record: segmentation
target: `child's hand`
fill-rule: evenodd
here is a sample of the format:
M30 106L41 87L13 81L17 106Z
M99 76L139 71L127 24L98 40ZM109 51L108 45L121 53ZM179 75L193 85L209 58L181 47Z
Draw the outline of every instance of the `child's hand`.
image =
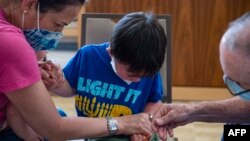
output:
M42 79L46 87L47 88L49 89L61 87L64 83L66 80L64 78L62 70L60 67L60 65L55 63L52 61L45 61L47 62L43 62L39 64L40 70L42 77Z
M130 140L133 141L149 141L150 138L142 134L134 134L130 136Z

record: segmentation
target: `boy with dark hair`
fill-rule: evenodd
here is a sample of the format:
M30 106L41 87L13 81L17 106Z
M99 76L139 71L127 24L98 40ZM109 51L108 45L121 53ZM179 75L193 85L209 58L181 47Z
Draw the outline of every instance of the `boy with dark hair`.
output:
M164 61L166 46L166 36L163 29L153 14L139 12L125 15L116 25L113 30L111 41L110 43L96 44L87 45L81 48L73 58L69 62L63 70L65 77L68 82L62 87L53 89L53 92L62 96L71 96L75 95L76 99L75 104L78 116L93 117L116 117L144 112L153 115L155 111L159 108L163 94L162 82L159 71ZM131 136L135 140L145 138L143 135L136 134ZM109 129L111 135L115 134L116 130Z

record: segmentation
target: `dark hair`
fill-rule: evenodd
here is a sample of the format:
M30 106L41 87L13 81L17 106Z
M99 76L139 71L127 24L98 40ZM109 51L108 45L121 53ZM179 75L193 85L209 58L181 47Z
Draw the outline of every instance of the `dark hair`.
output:
M156 74L160 69L164 61L165 55L166 46L167 42L165 33L163 29L156 18L154 17L152 13L146 13L139 12L135 13L131 13L124 16L116 25L113 30L110 44L111 52L118 61L125 64L129 64L130 66L128 71L135 73L145 72L144 73L145 76L152 76Z
M38 0L40 7L40 12L43 13L50 11L59 12L63 10L66 6L71 5L83 5L85 1L86 0Z

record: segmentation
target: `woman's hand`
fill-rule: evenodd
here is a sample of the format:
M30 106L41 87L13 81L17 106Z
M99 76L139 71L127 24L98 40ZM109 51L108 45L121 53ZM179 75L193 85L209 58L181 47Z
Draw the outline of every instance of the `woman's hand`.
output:
M149 115L145 113L140 113L132 115L124 116L117 118L118 124L118 132L121 134L129 135L136 134L142 134L147 138L151 137L153 131L151 127L151 122L149 118Z

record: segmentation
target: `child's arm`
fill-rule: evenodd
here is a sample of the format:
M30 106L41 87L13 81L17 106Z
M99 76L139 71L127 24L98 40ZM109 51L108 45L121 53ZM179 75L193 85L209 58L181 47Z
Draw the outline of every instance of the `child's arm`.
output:
M65 97L69 97L74 96L75 92L75 90L70 86L69 82L65 79L64 78L65 81L61 87L54 88L48 89L57 95Z
M158 110L162 103L160 100L159 101L154 103L155 102L151 102L147 103L145 107L144 112L149 114L154 115L154 113Z
M62 70L59 65L54 64L52 61L48 61L38 65L40 66L40 70L42 77L43 82L48 90L49 90L58 95L65 97L69 97L74 95L74 91L71 87L66 79L64 78Z

